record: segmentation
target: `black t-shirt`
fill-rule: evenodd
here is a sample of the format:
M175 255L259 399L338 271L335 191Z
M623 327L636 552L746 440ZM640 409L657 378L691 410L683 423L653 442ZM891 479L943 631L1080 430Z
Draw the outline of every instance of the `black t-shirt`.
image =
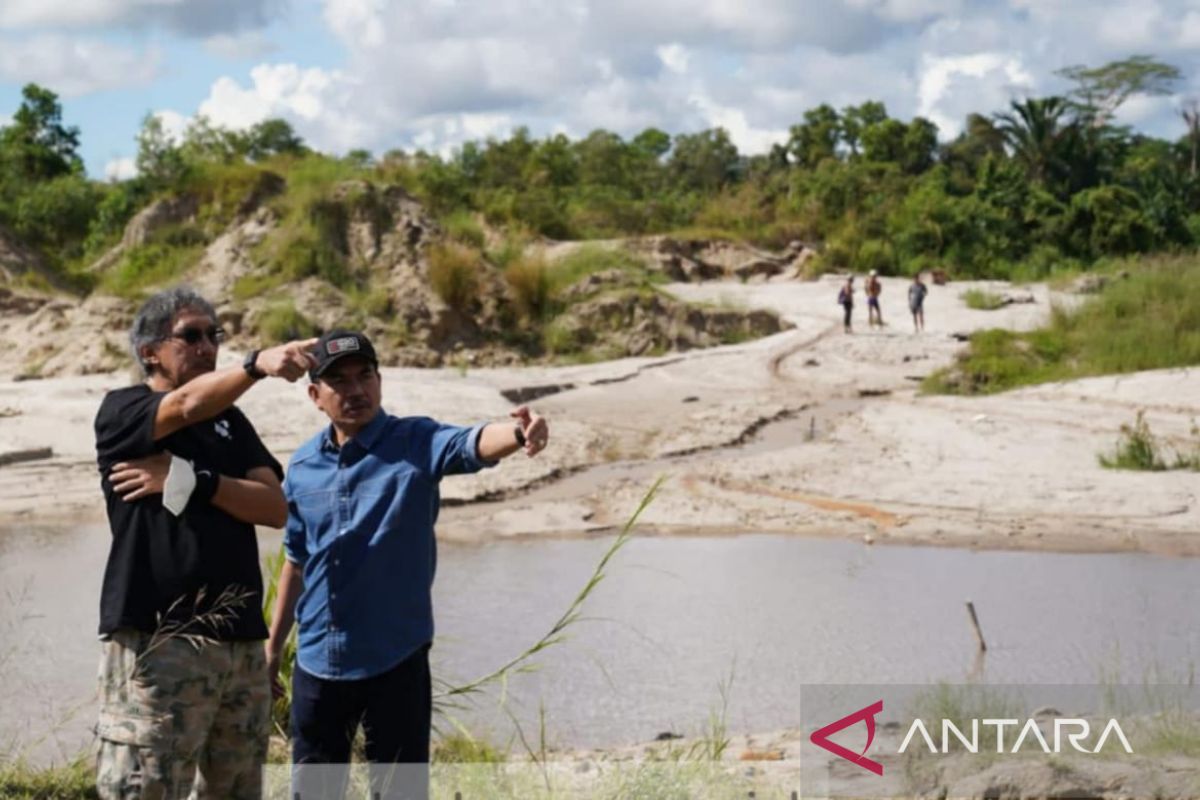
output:
M240 479L256 467L270 467L282 478L282 468L266 449L248 419L234 406L213 418L185 427L156 442L153 433L157 408L165 394L141 384L107 393L94 420L98 462L112 535L112 542L102 587L99 630L102 636L124 627L152 633L163 630L198 634L222 640L251 640L267 638L262 612L262 580L254 525L237 520L207 501L194 496L178 518L163 507L161 493L128 503L113 491L108 476L113 464L166 451L193 462L194 468ZM232 596L248 594L239 605L229 603Z

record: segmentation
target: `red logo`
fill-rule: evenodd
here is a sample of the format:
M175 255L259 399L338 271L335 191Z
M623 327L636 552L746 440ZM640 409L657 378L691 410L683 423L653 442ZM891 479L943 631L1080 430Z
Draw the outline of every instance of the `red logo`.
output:
M883 776L883 765L865 756L875 736L875 716L883 711L883 701L881 700L873 704L838 720L814 732L809 739L812 743L879 776ZM840 745L830 741L828 737L853 725L860 721L865 721L867 729L867 741L862 753L856 753Z
M353 351L357 351L359 347L357 339L353 337L343 337L336 339L330 340L326 347L328 354L333 355L345 352Z

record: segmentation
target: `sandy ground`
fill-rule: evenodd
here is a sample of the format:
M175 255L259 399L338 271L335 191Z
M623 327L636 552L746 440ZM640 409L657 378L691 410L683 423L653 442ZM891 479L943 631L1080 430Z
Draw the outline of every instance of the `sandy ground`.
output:
M975 547L1200 553L1195 474L1105 471L1096 456L1114 446L1119 428L1143 408L1154 432L1183 442L1200 410L1200 381L1196 370L1171 370L1053 384L985 398L919 396L916 383L965 346L954 335L986 327L1031 328L1043 321L1053 302L1075 302L1039 286L1014 289L1003 284L962 283L930 288L926 333L914 335L905 303L905 280L886 280L883 305L887 328L868 331L864 304L856 307L856 334L842 333L835 278L814 282L678 284L667 288L681 299L775 309L797 327L761 341L657 358L551 368L443 370L385 369L384 403L391 413L428 415L459 423L504 418L513 405L500 392L531 387L558 387L531 404L552 421L553 443L539 458L514 457L493 471L445 480L439 536L464 541L535 535L574 536L610 530L623 522L659 474L667 483L643 517L645 533L778 532L861 538L869 542L925 543ZM0 455L29 448L52 447L52 458L0 467L0 517L8 524L103 518L93 452L92 420L103 392L130 382L124 373L0 383ZM250 391L239 404L282 461L323 422L300 386L270 379ZM972 285L1033 297L1034 301L983 312L966 309L959 295ZM237 363L240 354L222 353L222 363Z

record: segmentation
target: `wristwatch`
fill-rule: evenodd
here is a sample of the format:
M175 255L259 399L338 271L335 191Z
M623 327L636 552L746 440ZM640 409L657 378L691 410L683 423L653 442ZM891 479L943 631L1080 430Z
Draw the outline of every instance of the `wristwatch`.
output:
M523 430L520 424L514 424L514 436L519 447L524 447L526 443L526 438Z
M256 366L256 361L260 351L256 349L249 352L246 356L243 362L243 368L248 375L256 380L264 378L268 375Z

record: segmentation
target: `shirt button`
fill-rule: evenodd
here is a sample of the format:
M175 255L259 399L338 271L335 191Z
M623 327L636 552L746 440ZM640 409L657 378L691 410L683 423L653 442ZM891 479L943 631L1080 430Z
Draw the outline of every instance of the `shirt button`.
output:
M337 596L336 593L331 593L330 595L330 599L332 600L336 599Z
M339 566L340 564L340 559L336 559L336 557L333 562L333 563L335 566Z

